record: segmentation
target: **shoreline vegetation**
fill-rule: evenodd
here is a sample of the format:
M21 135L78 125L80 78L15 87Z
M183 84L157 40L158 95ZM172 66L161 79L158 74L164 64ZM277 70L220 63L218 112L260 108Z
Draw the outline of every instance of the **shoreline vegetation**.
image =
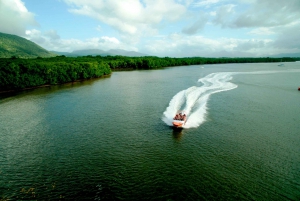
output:
M47 58L38 57L34 59L21 59L14 56L11 58L0 58L0 93L6 93L54 85L101 77L109 75L114 71L125 70L159 69L164 67L183 66L193 65L214 64L237 63L258 63L281 62L294 62L300 59L287 57L283 58L271 58L267 57L263 58L206 58L202 57L174 58L165 57L163 58L150 56L142 57L109 56L98 56L66 57L65 55Z

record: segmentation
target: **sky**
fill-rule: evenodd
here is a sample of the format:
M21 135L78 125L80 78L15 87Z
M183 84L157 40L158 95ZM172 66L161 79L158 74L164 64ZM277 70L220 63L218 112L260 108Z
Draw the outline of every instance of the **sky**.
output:
M262 57L286 53L300 53L300 0L160 0L34 0L0 0L0 32L17 35L32 41L44 48L51 51L68 52L85 49L99 49L103 50L120 49L131 51L137 51L149 55L164 57L192 57L196 56L203 57Z

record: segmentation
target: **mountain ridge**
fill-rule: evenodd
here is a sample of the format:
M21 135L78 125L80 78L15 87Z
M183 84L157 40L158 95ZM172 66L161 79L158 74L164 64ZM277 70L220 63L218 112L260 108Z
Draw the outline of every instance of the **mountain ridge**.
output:
M129 51L121 49L111 49L106 51L99 49L87 49L75 50L71 52L48 51L35 43L22 37L15 35L0 32L0 58L9 58L13 57L24 58L49 57L52 57L60 55L64 55L69 57L86 56L90 55L93 56L119 56L136 57L140 57L149 56L149 55L142 53L134 51ZM288 57L300 58L300 53L281 53L283 54L265 55L265 57L277 58Z
M71 52L66 52L50 51L52 52L59 55L63 55L72 57L83 56L89 56L87 55L96 56L115 56L119 55L122 56L137 57L148 56L147 54L139 53L141 52L122 50L124 49L111 49L107 51L106 51L99 49L83 49L81 50L75 50Z
M41 47L35 43L22 37L16 35L8 34L0 32L0 58L9 58L13 57L26 58L47 57L52 57L57 55L49 51Z

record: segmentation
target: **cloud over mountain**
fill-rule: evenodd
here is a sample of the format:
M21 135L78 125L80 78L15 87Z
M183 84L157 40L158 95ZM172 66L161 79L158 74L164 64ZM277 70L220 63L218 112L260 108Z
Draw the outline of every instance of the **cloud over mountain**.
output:
M15 34L27 38L49 50L68 52L83 49L100 49L104 50L115 49L124 49L128 51L138 51L149 55L166 56L229 56L262 56L275 54L300 52L300 48L298 32L300 24L300 0L277 1L269 0L121 0L67 0L45 1L20 0L0 0L0 32Z
M24 4L21 0L0 0L0 32L2 32L12 34L24 35L27 26L36 26L39 24L35 21L34 17L34 14L28 11Z

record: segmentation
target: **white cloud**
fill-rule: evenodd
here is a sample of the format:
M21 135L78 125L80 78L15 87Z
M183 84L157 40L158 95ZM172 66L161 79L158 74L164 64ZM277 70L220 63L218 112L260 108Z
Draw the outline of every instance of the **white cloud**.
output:
M85 40L71 39L61 39L61 37L53 30L45 32L44 33L38 30L33 29L31 30L27 30L26 33L26 38L38 44L44 48L48 50L52 50L62 52L72 52L73 50L90 49L100 49L104 50L115 49L121 49L134 51L138 51L137 48L128 45L121 42L116 38L114 37L110 37L106 36L90 38Z
M235 11L234 9L236 6L237 5L229 4L227 5L220 6L216 12L215 18L213 19L213 23L216 25L221 25L223 27L228 27L232 20L233 15L234 17Z
M216 16L216 12L215 11L211 11L209 14L212 16Z
M300 18L300 0L273 1L275 0L258 0L254 2L248 1L253 4L245 4L247 10L241 9L243 11L231 14L232 20L228 23L229 22L220 21L220 23L223 27L226 26L234 28L257 27L268 27L283 26L287 25ZM242 5L239 6L242 8Z
M284 53L285 52L289 49L293 52L300 52L300 39L299 35L300 25L300 21L297 21L299 22L292 25L294 26L288 26L283 30L280 32L275 42L274 43L274 47L280 49L284 49Z
M184 33L190 35L196 34L198 31L203 29L206 24L208 20L208 19L204 13L201 13L198 18L198 20L196 17L196 21L195 21L189 25L183 28L182 31Z
M248 34L255 35L273 35L276 33L271 29L273 28L262 27L261 28L253 29L252 31L248 32Z
M86 16L98 20L99 25L94 25L92 32L98 31L96 36L79 40L65 34L63 39L58 32L64 32L56 27L43 27L44 32L31 28L38 25L34 18L34 14L28 11L22 0L0 0L0 32L16 34L22 36L26 33L26 38L49 50L64 51L69 52L82 49L120 49L138 51L151 55L166 56L176 56L180 57L187 56L259 56L300 51L299 33L300 27L300 0L279 1L267 0L121 0L59 0L68 4L70 11L66 17L74 17L74 14ZM116 29L119 33L114 32L114 37L108 34L113 32L110 30L106 32L106 27Z
M247 40L249 39L245 40L238 40L237 46L233 48L233 50L238 51L249 52L254 53L256 51L265 50L263 49L268 48L268 44L269 46L271 42L272 44L272 40L265 40L251 39Z
M212 22L214 25L218 25L224 28L232 28L236 29L247 28L254 28L249 34L264 35L271 35L275 33L274 28L279 27L287 26L291 24L300 19L300 1L298 0L277 1L271 0L220 0L215 8L209 10L209 13L212 18ZM208 5L213 5L214 0L211 1L202 1L199 3L208 3Z
M47 38L42 36L40 31L35 29L31 29L33 30L26 30L26 38L40 45L41 47L43 43L44 44L45 44L47 40L45 39Z
M24 4L21 0L0 0L0 32L2 32L11 34L20 35L21 36L25 34L25 31L28 26L36 26L39 24L35 21L34 16L34 14L28 11Z
M105 36L103 38L102 36L99 40L98 38L100 44L101 43L108 43L118 45L120 44L120 41L117 39L113 37L109 37Z
M202 57L216 57L229 56L234 57L249 56L247 57L256 56L260 56L260 55L272 52L272 40L264 39L265 40L247 39L223 38L213 39L202 36L180 36L176 35L176 37L165 36L164 38L149 42L146 46L145 52L147 52L150 54L156 54L160 56L183 57L199 56Z
M220 2L220 0L199 0L193 4L195 8L196 7L210 7L212 5L216 4Z
M102 28L99 24L96 28L97 31L101 32L102 30Z
M50 39L53 40L59 40L60 38L60 37L55 30L51 30L44 33L44 35Z
M69 11L75 14L85 15L98 20L111 26L117 30L122 33L133 35L140 35L150 29L156 29L157 25L164 20L171 21L179 19L186 11L185 6L179 3L174 0L146 0L142 1L138 0L112 0L108 1L102 0L94 1L96 0L64 0L70 7Z
M187 7L191 5L194 1L195 0L178 0L178 2L183 2L186 6Z

